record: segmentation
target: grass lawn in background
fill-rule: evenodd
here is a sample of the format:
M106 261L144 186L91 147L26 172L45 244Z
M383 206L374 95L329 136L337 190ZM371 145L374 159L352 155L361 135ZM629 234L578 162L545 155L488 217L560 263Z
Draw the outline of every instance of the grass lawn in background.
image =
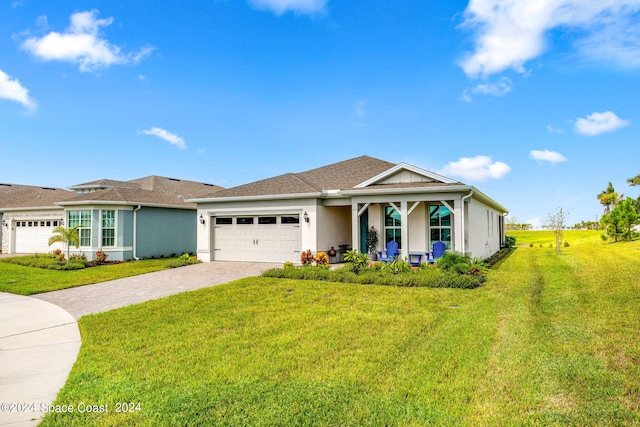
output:
M489 272L487 283L476 290L407 288L262 278L251 278L81 318L82 349L67 382L56 399L55 405L107 405L106 413L59 413L47 415L40 426L271 425L439 425L443 426L582 425L640 425L640 262L640 242L609 244L573 244L557 256L554 249L523 246ZM119 402L128 402L129 413L116 412Z
M29 295L75 287L90 284L127 277L143 274L164 269L169 259L150 259L92 267L80 270L58 271L34 267L17 265L6 262L0 262L0 292L7 292L24 295Z

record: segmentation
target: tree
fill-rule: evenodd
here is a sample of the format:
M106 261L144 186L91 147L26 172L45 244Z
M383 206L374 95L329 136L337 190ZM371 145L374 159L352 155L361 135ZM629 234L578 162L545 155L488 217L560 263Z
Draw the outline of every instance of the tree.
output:
M617 242L623 237L631 240L633 236L632 227L640 222L640 216L636 210L634 199L628 198L619 203L610 213L602 217L601 221L604 231L603 238L607 239L611 239Z
M77 226L70 228L66 228L63 226L57 226L53 231L54 234L51 236L48 242L50 247L53 243L60 242L65 243L67 248L67 260L69 260L69 255L70 245L73 244L77 249L80 244L80 239L78 230L79 226Z
M640 185L640 174L639 174L635 176L635 177L627 179L627 183L631 186L636 186Z
M564 213L562 208L556 208L556 212L548 214L548 227L554 232L555 240L556 254L560 254L561 250L562 239L565 220L566 220L566 214Z
M609 182L607 189L601 192L597 197L601 204L605 206L604 211L605 216L610 213L612 209L614 209L616 205L624 196L623 194L618 194L615 190L611 182Z

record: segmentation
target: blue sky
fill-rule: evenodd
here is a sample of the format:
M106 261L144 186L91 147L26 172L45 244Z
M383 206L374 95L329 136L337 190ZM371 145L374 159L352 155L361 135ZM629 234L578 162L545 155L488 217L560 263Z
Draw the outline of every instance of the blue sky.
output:
M627 186L625 180L640 173L640 0L486 0L460 1L210 0L146 2L14 0L0 2L0 182L62 187L103 178L126 180L154 174L218 184L228 187L289 172L298 172L365 154L394 162L405 162L472 184L507 207L519 221L540 224L559 206L569 213L569 221L594 220L603 212L595 196L611 181L619 192L638 198L640 189Z

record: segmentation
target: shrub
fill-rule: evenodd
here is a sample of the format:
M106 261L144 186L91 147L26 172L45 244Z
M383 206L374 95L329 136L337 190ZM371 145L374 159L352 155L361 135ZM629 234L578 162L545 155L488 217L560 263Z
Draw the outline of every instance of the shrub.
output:
M300 264L305 265L310 265L313 263L314 259L310 249L301 253Z
M294 263L290 261L286 261L284 264L283 268L287 269L288 268L295 268L295 264Z
M67 263L58 263L49 265L47 269L56 270L77 270L86 268L88 263L80 259L70 259ZM69 257L72 258L74 256Z
M445 271L453 272L461 274L471 274L471 260L469 256L458 253L452 252L447 252L440 258L436 262L438 267Z
M324 265L328 265L329 261L328 255L324 252L320 251L322 252L318 252L315 257L316 264L319 266Z
M509 248L515 247L516 245L516 238L512 236L507 236L509 235L505 236L504 247Z
M168 262L165 266L165 268L175 268L184 266L189 265L201 263L203 261L198 260L196 256L192 256L188 253L184 253L184 254L177 258Z
M564 247L569 247L570 245L566 239L563 244Z
M98 263L99 265L105 263L108 257L108 255L102 251L97 251L95 255L95 259L97 265Z
M345 253L344 259L349 265L352 272L358 273L362 270L367 267L369 263L369 259L366 254L360 253L356 250L350 250Z
M411 265L407 262L399 258L397 258L391 262L384 264L381 270L389 272L393 274L396 274L411 271Z

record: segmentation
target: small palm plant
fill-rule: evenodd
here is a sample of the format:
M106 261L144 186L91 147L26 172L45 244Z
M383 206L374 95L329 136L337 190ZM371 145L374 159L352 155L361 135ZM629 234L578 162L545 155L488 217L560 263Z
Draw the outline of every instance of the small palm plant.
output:
M77 249L80 243L80 239L78 230L78 226L70 228L66 228L63 226L57 226L53 231L54 234L51 236L48 242L50 247L53 243L60 242L65 243L67 248L67 263L69 259L70 244L73 244Z

